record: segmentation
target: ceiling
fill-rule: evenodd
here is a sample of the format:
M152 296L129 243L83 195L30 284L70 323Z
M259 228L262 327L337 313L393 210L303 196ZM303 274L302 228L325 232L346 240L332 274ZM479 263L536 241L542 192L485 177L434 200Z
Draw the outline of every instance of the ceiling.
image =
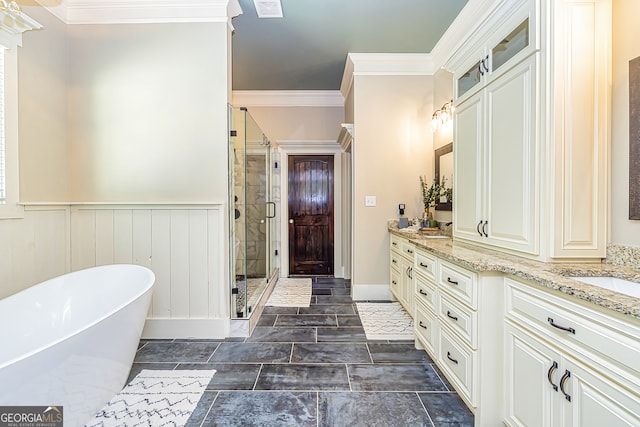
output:
M468 0L281 0L284 18L258 18L253 0L238 0L244 13L233 19L234 33L232 40L233 68L233 90L339 90L348 53L429 53Z

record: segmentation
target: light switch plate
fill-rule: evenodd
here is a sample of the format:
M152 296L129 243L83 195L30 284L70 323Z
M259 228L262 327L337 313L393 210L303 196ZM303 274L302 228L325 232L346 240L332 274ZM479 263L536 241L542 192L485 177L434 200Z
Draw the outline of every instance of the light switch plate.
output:
M370 207L376 206L376 196L365 196L365 206Z

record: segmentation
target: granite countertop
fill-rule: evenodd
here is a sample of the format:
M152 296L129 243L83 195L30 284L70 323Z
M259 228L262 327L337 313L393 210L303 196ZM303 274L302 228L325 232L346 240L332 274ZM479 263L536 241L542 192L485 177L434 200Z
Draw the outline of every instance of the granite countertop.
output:
M640 320L640 298L634 297L571 279L566 276L609 276L640 283L640 271L632 268L601 263L544 263L455 241L449 237L436 239L423 237L422 233L412 229L399 229L392 221L388 226L391 233L408 239L418 247L426 250L442 258L479 272L498 272L518 277L545 287L553 289L577 298Z

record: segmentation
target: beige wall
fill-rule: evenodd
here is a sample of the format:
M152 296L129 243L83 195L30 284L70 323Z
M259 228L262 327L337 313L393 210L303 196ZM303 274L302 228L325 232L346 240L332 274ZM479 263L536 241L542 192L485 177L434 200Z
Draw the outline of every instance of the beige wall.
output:
M397 204L406 203L408 217L415 217L421 212L420 175L433 176L433 136L430 119L433 111L432 77L426 76L355 76L353 90L355 134L353 146L354 219L353 226L353 285L372 285L389 284L389 235L386 227L387 221L398 217ZM367 195L377 196L377 207L365 207L364 202Z
M640 15L640 3L636 0L613 0L613 69L612 123L611 164L610 215L610 233L609 242L622 245L640 246L640 221L632 221L628 219L629 163L629 81L628 64L629 60L640 56L640 27L637 19Z
M180 24L75 25L68 27L70 48L69 127L71 167L71 197L73 201L163 202L196 201L225 202L227 195L227 106L228 86L227 47L228 29L226 23L189 23Z
M247 109L260 127L272 142L293 141L297 142L312 141L336 141L341 125L344 121L344 107L261 107L251 106Z
M68 156L67 116L68 54L65 25L42 8L25 7L25 12L44 26L42 30L26 32L23 36L23 46L18 49L19 81L19 145L20 167L20 201L63 201L69 199L69 174L70 166Z

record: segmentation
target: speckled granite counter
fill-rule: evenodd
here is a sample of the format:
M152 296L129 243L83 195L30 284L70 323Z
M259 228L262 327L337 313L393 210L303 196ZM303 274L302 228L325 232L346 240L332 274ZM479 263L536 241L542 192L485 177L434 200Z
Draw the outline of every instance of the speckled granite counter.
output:
M460 265L479 272L498 272L515 276L548 288L554 289L577 298L640 320L640 299L570 279L566 276L610 276L640 283L640 271L632 268L601 263L584 263L580 264L566 263L559 264L539 262L454 241L450 238L429 239L414 230L408 229L399 230L392 221L388 227L391 233L408 239L418 247L426 250L441 258L454 262Z

